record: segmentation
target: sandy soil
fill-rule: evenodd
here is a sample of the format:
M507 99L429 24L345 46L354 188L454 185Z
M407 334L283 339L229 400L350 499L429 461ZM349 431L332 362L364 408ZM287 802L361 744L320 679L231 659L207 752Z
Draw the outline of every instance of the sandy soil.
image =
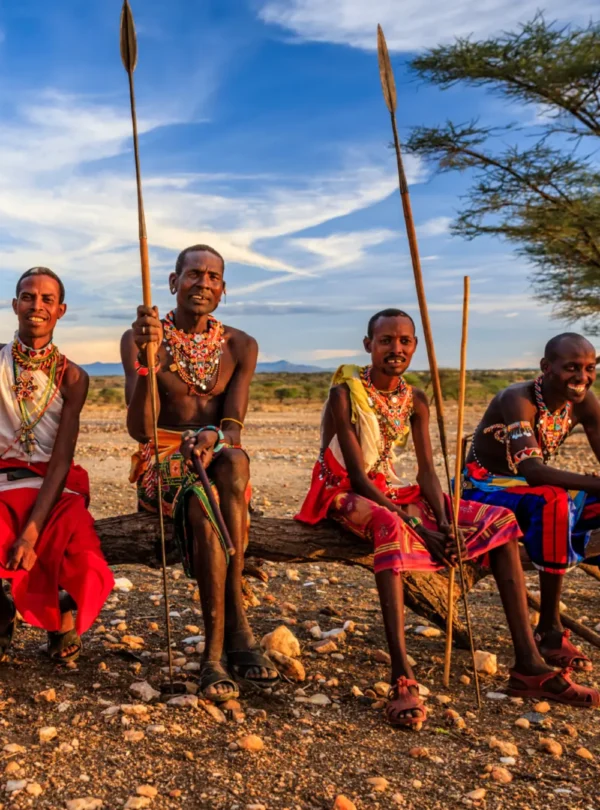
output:
M138 710L126 707L139 702L128 692L132 683L145 679L157 688L165 677L161 671L163 644L161 586L158 573L132 566L114 572L134 583L130 593L115 592L85 642L85 654L74 669L56 669L39 653L43 637L38 630L20 625L12 652L4 664L0 701L0 747L15 744L23 748L3 748L0 806L61 808L74 799L91 797L78 807L122 808L129 799L129 807L292 810L331 809L340 793L361 808L440 808L462 806L497 808L596 808L600 734L600 711L569 710L556 704L526 730L515 726L515 721L534 708L530 702L484 698L483 711L476 713L473 690L458 679L471 671L468 653L455 652L451 688L441 687L444 636L428 638L413 633L422 620L407 614L409 650L416 661L417 678L429 689L429 722L418 735L389 729L375 699L363 693L388 677L386 665L373 660L374 653L385 648L374 581L366 571L334 565L289 567L268 564L269 583L254 587L262 603L250 611L258 637L286 623L300 641L307 678L303 684L285 684L269 697L244 693L240 710L215 718L203 708L174 708L155 701ZM251 457L256 504L267 513L290 518L306 490L318 444L319 411L251 412L244 438ZM77 458L91 473L94 516L105 517L135 510L135 492L126 482L132 445L125 432L122 412L92 408L85 413ZM511 661L510 641L493 582L486 578L470 596L478 647L498 655L499 674L482 678L483 696L502 687ZM200 657L183 639L203 632L193 584L185 580L179 566L170 569L174 635L179 656L190 665ZM599 583L578 570L567 578L563 599L571 613L593 628L600 620ZM305 623L313 619L326 631L353 620L355 628L332 656L316 656ZM573 470L594 467L581 434L571 438L562 461ZM260 737L265 747L259 753L237 748L236 741L251 733ZM492 737L518 747L504 763L501 750L489 748ZM561 744L560 758L539 750L547 737ZM462 730L443 716L450 707L466 721ZM497 782L489 773L500 766L510 773L511 782ZM126 635L140 637L137 651L120 641ZM41 743L40 729L55 728L56 737ZM155 788L156 796L134 796L141 785ZM469 409L466 428L474 428L479 411ZM415 466L410 451L404 466L408 478ZM600 668L600 656L583 642L583 647ZM324 705L305 702L314 695L325 696ZM468 795L479 788L487 791L483 799ZM584 759L577 751L588 748L594 759ZM193 683L193 668L181 674ZM453 432L454 412L449 413L449 433ZM530 587L536 588L534 575L528 575ZM357 686L364 696L352 695Z

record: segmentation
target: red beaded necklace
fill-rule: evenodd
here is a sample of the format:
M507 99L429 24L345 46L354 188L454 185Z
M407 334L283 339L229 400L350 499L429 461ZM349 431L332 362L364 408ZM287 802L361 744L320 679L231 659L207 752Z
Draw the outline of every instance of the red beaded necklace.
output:
M536 422L537 439L542 451L544 463L546 463L557 454L559 448L568 436L572 426L572 403L568 401L562 408L554 412L550 411L544 401L542 393L542 374L534 382L534 390L537 409Z
M202 333L188 333L178 329L175 325L174 312L170 311L163 321L164 335L164 342L168 354L172 357L173 361L169 367L172 372L176 372L188 386L190 395L206 396L214 389L217 383L224 340L224 327L222 323L212 317L208 318L207 331ZM209 391L208 385L216 371L217 377Z
M382 445L378 467L384 467L391 462L393 446L399 444L404 445L407 441L410 430L409 420L413 410L412 389L401 376L397 386L393 391L383 392L374 386L371 377L371 366L366 366L360 370L360 377L367 394L369 404L373 409L377 418L382 438Z

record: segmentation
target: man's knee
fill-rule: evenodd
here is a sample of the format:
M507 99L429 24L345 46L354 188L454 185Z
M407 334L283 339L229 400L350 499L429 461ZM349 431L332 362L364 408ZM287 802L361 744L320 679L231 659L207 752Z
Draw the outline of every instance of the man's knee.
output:
M224 491L233 496L244 496L249 482L250 474L249 461L245 451L238 449L225 449L219 455L215 461L214 465L213 476L218 489L223 488Z

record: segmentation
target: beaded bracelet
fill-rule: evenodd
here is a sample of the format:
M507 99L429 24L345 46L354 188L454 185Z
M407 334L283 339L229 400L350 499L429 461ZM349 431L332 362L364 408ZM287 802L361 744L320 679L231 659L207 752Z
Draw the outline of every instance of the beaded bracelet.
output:
M203 432L212 431L217 432L217 444L213 448L213 456L219 453L225 448L225 437L222 430L218 427L211 425L200 427L196 432L196 436Z
M415 530L421 526L422 526L422 520L419 518L415 516L409 516L405 522Z
M150 367L143 365L138 359L134 363L134 368L137 374L144 377L148 375L150 371ZM159 372L160 368L160 362L158 358L153 369L155 374Z

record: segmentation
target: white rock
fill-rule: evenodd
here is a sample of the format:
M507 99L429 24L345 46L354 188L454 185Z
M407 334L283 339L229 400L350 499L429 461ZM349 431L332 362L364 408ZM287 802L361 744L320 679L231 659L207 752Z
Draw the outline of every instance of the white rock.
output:
M309 632L312 637L317 640L321 640L323 637L323 633L319 625L314 625L314 626L310 628Z
M325 639L332 638L337 639L341 641L345 640L346 634L345 630L341 628L336 628L322 633L322 638Z
M166 726L159 724L153 724L146 727L146 732L150 734L156 734L154 735L163 734L166 732Z
M27 780L23 779L21 780L8 780L5 786L5 792L11 793L22 790L27 786Z
M504 693L498 692L488 692L485 697L491 700L504 700L508 698L508 695Z
M193 635L195 636L190 636L184 639L182 643L189 645L195 645L205 640L203 635Z
M323 694L318 693L311 696L308 701L310 704L322 706L330 705L331 701L329 697Z
M66 801L66 810L100 810L103 806L103 802L100 798L87 797L83 798L78 798Z
M167 705L180 708L196 708L198 705L198 697L190 694L185 695L177 696L170 699L167 703Z
M184 665L183 668L184 671L199 671L201 668L201 664L198 662L189 662Z
M430 696L430 692L429 688L424 685L420 684L418 684L418 686L419 696L424 697Z
M10 754L25 753L27 749L25 747L15 743L9 743L3 747L3 751Z
M300 645L298 640L290 630L285 625L281 625L273 631L262 638L261 645L267 652L272 649L291 658L295 658L300 656Z
M299 573L297 569L291 569L291 568L286 570L286 577L291 581L299 581L300 577L299 578Z
M127 593L133 589L134 585L128 578L124 577L116 578L112 589L117 591Z
M114 716L119 713L121 707L117 706L110 706L104 710L101 714L106 717L110 717Z
M475 666L478 672L480 672L491 675L495 675L497 672L497 655L485 651L477 650L475 653Z
M124 810L142 810L145 808L150 807L151 803L151 799L147 797L139 796L131 796L127 801L124 806Z
M423 637L432 638L440 637L442 635L442 631L438 628L426 626L417 626L414 631L415 634L423 636Z
M129 690L132 695L146 703L152 702L160 697L160 692L156 690L146 681L134 682L130 687Z
M500 757L500 762L504 765L511 765L511 766L516 764L516 760L514 757L510 756L505 756L507 757Z

